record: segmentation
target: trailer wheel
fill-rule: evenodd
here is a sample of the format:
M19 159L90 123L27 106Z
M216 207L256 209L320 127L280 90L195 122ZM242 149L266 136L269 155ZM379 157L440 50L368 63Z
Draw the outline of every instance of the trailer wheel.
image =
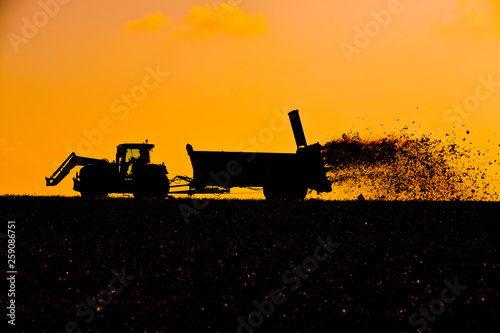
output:
M278 199L290 199L299 200L304 199L307 194L307 187L302 184L298 182L294 183L282 181L281 182L275 181L271 181L264 185L263 191L265 198L269 200Z

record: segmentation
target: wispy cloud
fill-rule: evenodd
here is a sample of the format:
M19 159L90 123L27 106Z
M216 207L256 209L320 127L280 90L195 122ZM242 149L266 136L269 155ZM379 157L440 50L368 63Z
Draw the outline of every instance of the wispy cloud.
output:
M218 6L194 6L187 15L182 20L181 26L174 30L174 35L179 38L187 37L190 38L206 38L221 34L237 35L241 36L256 35L264 35L269 29L267 16L261 13L251 14L246 13L236 5L232 4L230 5L226 4L224 7ZM224 10L224 16L220 14Z
M269 31L268 17L261 13L256 13L250 14L245 12L235 4L229 4L223 3L216 6L196 6L192 7L187 15L181 19L178 24L172 23L172 18L159 12L147 15L144 18L129 22L125 24L124 29L147 31L157 31L164 26L168 26L172 34L174 40L199 38L202 39L224 34L241 36L262 35Z
M138 19L134 21L131 21L125 24L124 29L138 30L145 31L157 31L161 28L167 24L167 22L171 21L171 18L158 12L146 15L143 19Z
M500 37L500 0L458 0L454 13L450 16L441 20L434 28L434 32L438 34L456 36L491 37Z

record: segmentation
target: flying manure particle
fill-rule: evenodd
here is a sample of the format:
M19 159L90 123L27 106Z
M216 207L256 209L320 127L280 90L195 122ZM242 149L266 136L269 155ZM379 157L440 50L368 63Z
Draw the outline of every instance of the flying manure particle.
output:
M341 138L331 140L323 145L322 153L328 169L328 174L333 183L333 193L338 189L343 188L344 198L356 199L359 194L360 188L363 187L363 199L370 200L422 200L445 201L484 200L499 200L499 195L489 187L490 183L486 171L488 162L477 160L478 153L473 153L471 148L464 148L459 146L450 139L445 140L437 139L424 135L417 137L406 133L404 128L399 134L392 133L380 138L361 138L358 133L343 134Z

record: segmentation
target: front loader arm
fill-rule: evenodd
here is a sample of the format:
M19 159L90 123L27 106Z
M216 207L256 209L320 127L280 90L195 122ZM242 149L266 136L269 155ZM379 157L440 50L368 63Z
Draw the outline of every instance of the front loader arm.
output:
M79 166L84 166L96 164L107 163L106 161L97 159L83 157L77 156L73 151L68 157L54 173L51 177L46 177L46 186L54 186L60 183L69 173L74 167Z

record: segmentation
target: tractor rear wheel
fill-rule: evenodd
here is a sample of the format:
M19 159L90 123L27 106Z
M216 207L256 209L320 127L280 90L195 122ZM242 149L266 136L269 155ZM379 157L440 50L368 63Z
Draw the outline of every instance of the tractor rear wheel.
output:
M162 199L168 196L170 185L169 179L162 169L157 165L149 164L151 165L145 165L137 174L134 179L135 184L135 189L133 192L134 198L160 198Z

